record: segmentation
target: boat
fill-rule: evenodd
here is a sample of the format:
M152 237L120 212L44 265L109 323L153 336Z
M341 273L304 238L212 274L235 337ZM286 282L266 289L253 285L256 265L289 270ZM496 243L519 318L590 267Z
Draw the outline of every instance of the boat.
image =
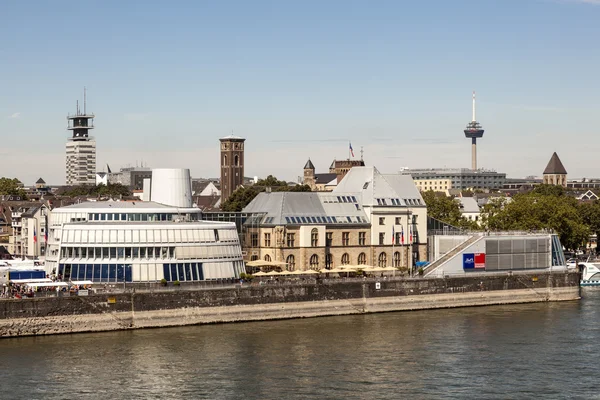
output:
M582 278L580 284L582 286L600 286L600 263L583 262L578 264L581 269L582 273Z

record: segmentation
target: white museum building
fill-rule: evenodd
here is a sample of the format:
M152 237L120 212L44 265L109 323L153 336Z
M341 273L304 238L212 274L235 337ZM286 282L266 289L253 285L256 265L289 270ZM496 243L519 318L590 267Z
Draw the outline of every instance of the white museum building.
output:
M97 283L138 282L156 282L162 280L184 282L236 278L244 271L241 247L235 223L200 221L201 211L191 205L191 198L185 195L187 190L170 190L184 182L189 182L189 170L162 170L162 176L166 176L165 182L152 182L152 192L169 193L169 202L176 205L161 204L155 201L133 201L86 202L52 210L49 220L48 247L46 258L46 272L60 274L65 281L90 280ZM174 192L182 193L181 198L172 197Z

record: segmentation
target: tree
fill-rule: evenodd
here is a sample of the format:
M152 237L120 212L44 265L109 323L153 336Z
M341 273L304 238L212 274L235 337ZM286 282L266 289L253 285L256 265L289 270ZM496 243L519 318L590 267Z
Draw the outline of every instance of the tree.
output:
M428 216L462 229L470 230L479 228L478 224L463 217L461 212L459 203L455 200L440 193L429 190L421 194L427 206L427 212Z
M119 197L121 196L126 197L132 194L128 187L118 183L110 183L107 185L101 184L96 186L90 185L84 185L67 187L60 190L58 194L70 197L81 196L102 196Z
M27 198L22 184L19 180L15 178L11 179L11 178L2 177L0 180L0 195L8 195L19 196L23 199Z
M246 187L241 187L235 190L227 200L220 206L223 211L236 212L240 212L261 192L265 191L267 187L270 187L273 192L310 192L311 190L308 185L301 185L289 186L287 182L278 180L275 176L269 175L267 178L258 180L255 185Z

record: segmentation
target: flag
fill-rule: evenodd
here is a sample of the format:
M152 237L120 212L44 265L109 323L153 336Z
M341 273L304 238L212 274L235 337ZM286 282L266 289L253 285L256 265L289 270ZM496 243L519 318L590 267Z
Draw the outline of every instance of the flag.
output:
M393 225L392 227L392 245L396 244L395 243L395 230Z
M37 243L37 235L36 228L34 228L33 237L34 243Z
M352 157L354 157L354 154L353 149L350 141L349 144L349 150L351 154Z
M411 245L413 241L413 232L412 227L411 225L410 230L409 238Z
M44 233L45 243L49 242L48 241L48 218L47 213L46 211L45 220L45 229Z
M404 244L404 234L403 227L401 227L401 235L400 233L401 239L401 244Z

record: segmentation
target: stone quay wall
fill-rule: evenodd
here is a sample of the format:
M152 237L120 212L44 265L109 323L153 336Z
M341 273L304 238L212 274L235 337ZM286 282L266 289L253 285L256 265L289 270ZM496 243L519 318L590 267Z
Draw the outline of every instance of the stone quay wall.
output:
M573 272L501 275L429 279L343 280L321 280L314 283L285 283L258 285L246 285L220 289L149 291L95 294L87 296L77 296L0 300L0 337L7 337L160 327L215 323L357 314L379 312L552 301L575 300L580 297L579 286L580 274Z

